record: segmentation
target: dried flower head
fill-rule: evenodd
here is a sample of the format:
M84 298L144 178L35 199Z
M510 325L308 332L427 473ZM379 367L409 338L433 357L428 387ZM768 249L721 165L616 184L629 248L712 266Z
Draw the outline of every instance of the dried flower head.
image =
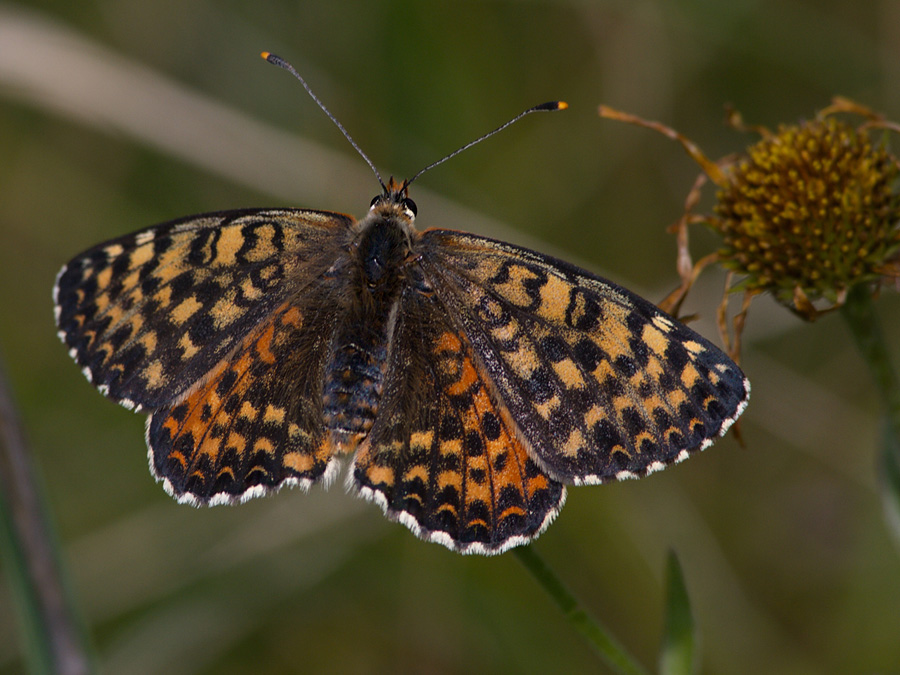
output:
M859 130L831 116L780 127L777 133L766 135L726 170L727 184L720 190L714 212L707 222L724 240L718 256L725 267L745 276L743 287L749 290L771 291L779 301L802 312L797 297L801 293L810 301L825 300L832 306L840 304L849 287L894 273L896 255L900 246L900 194L897 190L900 166L884 147L874 145L866 130Z
M717 261L740 278L729 290L744 290L747 294L740 321L752 295L766 291L802 317L812 320L822 313L841 306L849 289L858 284L900 277L900 164L880 140L873 140L873 132L900 127L865 108L844 99L837 99L810 121L779 127L776 133L760 127L749 128L763 137L744 153L712 162L690 140L665 126L601 106L601 115L653 128L679 141L704 170L687 199L685 214L676 226L679 237L679 271L684 282L667 304L678 307L702 267ZM692 265L687 247L687 224L702 221L723 237L719 252ZM720 187L712 215L697 216L691 212L707 179ZM857 128L834 116L846 112L864 116L865 121ZM729 117L734 127L747 130L736 112Z

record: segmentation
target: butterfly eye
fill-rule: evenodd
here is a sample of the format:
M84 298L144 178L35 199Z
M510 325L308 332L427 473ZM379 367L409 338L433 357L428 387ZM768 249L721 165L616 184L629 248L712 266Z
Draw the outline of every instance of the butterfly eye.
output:
M375 207L382 199L382 195L378 195L374 197L373 198L370 203L370 209Z
M404 208L410 212L413 216L417 216L417 207L415 203L412 199L408 198L404 198L402 203Z

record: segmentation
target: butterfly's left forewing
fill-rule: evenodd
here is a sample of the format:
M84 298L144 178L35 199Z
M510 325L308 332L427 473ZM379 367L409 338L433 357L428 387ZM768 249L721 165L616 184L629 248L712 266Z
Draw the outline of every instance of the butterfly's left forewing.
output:
M338 241L353 221L348 217L326 212L257 209L206 214L177 220L100 244L72 259L60 272L53 292L59 334L90 381L109 397L128 406L149 410L169 402L205 375L240 342L246 334L291 295L299 291L337 256Z
M692 451L704 448L727 429L746 406L750 385L738 367L721 350L647 301L599 277L539 253L479 236L443 230L428 230L422 234L420 259L436 293L472 344L476 359L489 375L490 382L539 464L561 482L590 483L640 476L686 457Z

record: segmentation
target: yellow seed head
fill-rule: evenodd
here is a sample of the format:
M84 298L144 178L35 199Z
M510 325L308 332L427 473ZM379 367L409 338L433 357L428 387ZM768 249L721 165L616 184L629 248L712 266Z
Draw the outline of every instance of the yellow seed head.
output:
M860 131L833 117L825 117L782 128L758 142L725 171L727 179L708 224L724 238L720 254L723 265L746 277L743 285L747 290L770 291L782 302L791 306L799 293L811 300L824 299L834 304L846 289L857 283L896 274L898 254L900 250L900 198L898 161L881 144L874 145L867 131Z

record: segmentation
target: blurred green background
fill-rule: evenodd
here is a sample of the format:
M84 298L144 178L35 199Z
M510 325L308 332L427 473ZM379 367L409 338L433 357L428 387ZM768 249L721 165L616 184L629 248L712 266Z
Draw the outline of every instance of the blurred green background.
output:
M773 126L808 116L839 93L900 119L900 4L894 0L589 1L413 2L95 0L80 2L0 3L0 346L59 533L73 591L92 636L105 673L466 672L591 672L601 668L592 653L513 556L463 557L419 540L340 488L290 491L238 507L197 510L174 503L148 475L142 417L120 409L88 386L55 335L50 294L56 270L73 255L101 240L190 213L249 206L291 205L364 214L378 184L336 129L289 76L258 58L267 49L292 62L382 171L402 178L534 104L555 98L569 101L569 111L531 118L426 175L414 187L419 227L452 227L510 239L578 262L658 301L677 284L674 240L664 229L677 218L698 169L676 144L652 132L597 118L599 102L670 124L692 138L713 158L741 149L754 140L723 126L723 104L732 103L750 122ZM702 638L703 673L900 672L900 552L888 533L874 481L880 410L867 374L837 315L805 325L764 297L751 307L743 361L754 391L742 424L746 448L729 436L699 457L642 481L570 490L567 506L535 546L597 617L647 666L655 664L662 623L664 559L670 547L679 554ZM0 577L0 672L24 672L10 588ZM696 328L709 336L723 277L709 274L684 309L702 314ZM900 300L889 290L877 303L891 343L900 335ZM694 254L712 251L715 239L696 229Z

